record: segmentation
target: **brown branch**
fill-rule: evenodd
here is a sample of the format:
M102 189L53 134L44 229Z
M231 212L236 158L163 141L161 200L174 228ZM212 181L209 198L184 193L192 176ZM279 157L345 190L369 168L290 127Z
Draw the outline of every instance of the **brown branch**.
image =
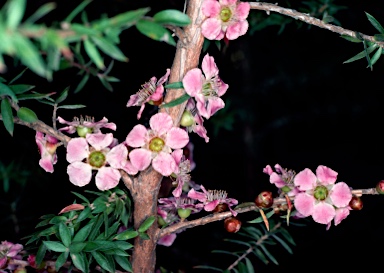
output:
M326 29L339 34L349 36L354 38L358 38L355 31L350 30L334 25L323 22L323 21L313 17L308 14L302 13L295 10L281 7L275 4L258 2L249 2L251 9L262 10L266 11L268 15L270 11L276 12L293 18L304 22L311 25L314 25L321 28ZM384 47L384 42L375 41L375 37L359 33L361 37L365 40L378 44L380 47Z
M226 212L211 214L201 218L190 221L184 221L162 229L158 231L158 238L189 228L207 224L213 222L223 220L231 216L233 214L229 211ZM245 203L239 205L235 211L238 213L243 213L251 211L258 211L260 208L253 203L249 202ZM352 194L356 196L369 195L377 195L379 194L375 188L370 188L368 189L360 189L352 190ZM287 203L286 197L278 197L274 199L273 204L271 208L276 208ZM289 197L292 202L295 197Z

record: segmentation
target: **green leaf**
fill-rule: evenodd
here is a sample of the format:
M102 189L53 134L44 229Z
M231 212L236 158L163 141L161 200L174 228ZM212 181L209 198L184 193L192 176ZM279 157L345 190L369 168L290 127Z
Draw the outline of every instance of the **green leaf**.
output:
M47 3L41 6L29 17L24 21L24 24L31 24L35 23L38 20L43 17L50 12L56 8L56 3L50 2L51 3Z
M102 215L99 215L97 218L97 219L96 223L94 227L91 231L89 235L88 240L92 240L91 241L95 239L97 235L101 233L100 228L103 223L103 219Z
M88 272L88 268L86 266L85 258L83 253L81 252L79 253L70 253L71 258L74 265L77 268L83 272Z
M139 237L143 240L149 240L150 238L148 234L146 233L139 233Z
M271 253L267 250L265 246L261 244L260 247L266 255L271 261L277 265L278 265L278 262L277 261Z
M21 94L26 92L34 88L35 86L33 85L21 84L18 84L14 85L9 85L9 88L16 94Z
M58 97L55 101L56 104L58 104L65 100L67 98L68 94L69 87L66 87Z
M137 22L136 27L139 31L140 32L150 38L157 41L163 41L171 45L176 46L176 43L173 38L171 34L167 29L160 25L156 23L146 20L142 19Z
M203 265L198 265L193 267L194 268L201 269L205 269L214 270L219 272L223 272L223 270L215 267Z
M250 260L248 260L250 259L246 257L245 260L247 269L247 273L255 273L254 268Z
M35 112L28 108L24 107L20 107L18 111L17 112L17 116L22 120L26 122L31 123L36 122L38 119L36 114L35 113Z
M380 57L381 57L383 48L381 47L378 48L378 49L372 57L371 60L371 64L373 65L377 62Z
M144 232L149 229L156 219L154 216L151 216L149 217L142 223L138 229L138 232Z
M128 259L128 258L121 256L116 256L115 254L114 258L117 263L126 271L130 272L134 272L132 270L132 266Z
M43 241L44 245L50 250L57 252L64 252L68 250L68 248L61 243L60 242L52 241Z
M84 108L87 106L83 105L61 105L56 108L60 109L58 108L65 109L77 109Z
M379 42L384 42L384 34L375 34L374 37L375 40Z
M178 10L170 9L166 10L164 10L157 13L153 16L154 23L155 22L161 24L168 24L176 26L181 26L181 27L189 25L191 21L189 17L184 13Z
M69 252L64 252L60 254L57 259L55 264L55 268L58 273L59 271L59 270L64 264L66 262L69 255Z
M76 234L73 239L74 242L84 242L90 233L94 224L94 222L91 222L79 230Z
M56 216L52 218L49 223L52 224L58 224L62 222L64 222L68 220L68 218L64 216Z
M366 12L365 13L366 15L371 24L381 33L384 34L384 29L381 25L373 16Z
M66 247L68 247L71 243L71 234L69 229L64 222L61 222L59 225L59 232L61 240Z
M107 19L103 18L93 25L95 29L98 29L103 31L107 29L118 29L122 27L128 27L134 24L138 20L144 16L150 9L151 8L142 8L135 10L122 13L121 13L111 18Z
M79 223L90 216L92 212L90 207L85 207L85 209L80 213L78 217L75 221L77 223ZM91 223L90 221L89 225Z
M26 0L9 0L6 5L6 14L7 20L6 18L5 26L10 29L15 29L20 23L23 17L25 11L26 5Z
M15 95L14 91L8 86L2 83L0 83L0 96L8 96L13 100L11 101L18 102L18 100L16 96Z
M77 86L74 91L75 94L82 90L85 85L89 79L90 78L90 74L86 73L88 74L85 74L84 76Z
M92 0L84 0L67 16L64 20L64 21L69 23L70 22L82 11L83 11L88 4L92 2Z
M91 39L101 51L102 51L106 54L114 59L124 62L128 62L128 58L124 55L120 49L108 40L102 37L100 37L92 36Z
M139 235L138 231L134 230L126 230L118 234L113 238L116 240L127 240L137 237Z
M52 235L58 232L58 227L59 226L55 225L53 226L52 226L40 232L38 235L40 237Z
M173 107L182 103L188 100L191 97L186 93L182 95L178 98L177 98L174 100L168 103L160 105L159 107L164 108L166 108Z
M378 46L377 44L374 44L368 48L367 47L367 51L365 50L364 50L357 54L353 57L349 59L348 60L343 62L344 63L350 63L357 60L364 58L366 55L366 53L370 54L371 52L375 50Z
M183 83L181 82L172 82L174 83L170 83L164 86L164 88L171 89L177 89L184 88Z
M37 252L35 259L36 264L39 265L41 264L45 256L45 255L47 248L44 243L42 244L40 244L40 245Z
M94 257L96 261L102 268L108 272L115 272L115 268L114 264L111 264L105 256L99 252L97 251L93 251L95 252L91 252L92 256Z
M286 249L288 253L293 254L293 251L292 250L286 242L276 235L274 234L272 234L272 237L277 241Z
M72 24L71 25L71 29L75 32L80 35L85 35L90 37L93 36L100 36L102 33L98 30L88 26L82 25L84 24L78 24L74 23Z
M130 243L125 241L114 241L115 246L119 248L119 249L126 250L130 249L134 246Z
M18 99L20 100L37 99L35 100L43 99L47 99L52 95L56 93L41 94L36 92L32 92L32 94L22 94L18 96Z
M111 84L106 80L105 75L99 74L98 77L100 81L107 90L112 92L113 90L113 88Z
M253 252L256 256L257 257L265 264L268 264L269 262L268 260L259 248L254 248L254 251Z
M105 67L104 62L99 52L96 47L89 39L86 39L83 41L85 50L87 54L96 66L100 69L104 69Z
M73 242L69 247L69 251L72 253L77 253L81 252L85 248L86 244L85 242Z
M13 136L14 127L14 123L11 105L8 100L9 99L3 99L1 102L1 112L4 126L10 135Z
M352 37L348 35L344 35L344 34L340 36L340 37L345 39L351 42L357 43L361 43L362 41L359 39L355 37Z

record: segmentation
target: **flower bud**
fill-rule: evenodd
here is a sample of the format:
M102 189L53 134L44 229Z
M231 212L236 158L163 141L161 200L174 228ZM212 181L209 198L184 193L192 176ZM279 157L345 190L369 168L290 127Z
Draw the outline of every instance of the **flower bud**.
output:
M241 227L242 223L241 222L238 218L234 217L229 217L224 220L224 226L227 231L231 233L235 233L239 231Z
M264 208L268 208L272 206L273 204L273 199L272 192L268 191L263 191L256 197L255 202L258 207Z
M361 210L363 207L363 203L360 197L356 196L353 196L350 201L349 206L354 210Z
M225 203L219 203L215 208L213 211L214 213L218 213L223 212L228 210L228 205Z
M384 180L382 180L378 182L376 186L376 189L379 194L384 194Z

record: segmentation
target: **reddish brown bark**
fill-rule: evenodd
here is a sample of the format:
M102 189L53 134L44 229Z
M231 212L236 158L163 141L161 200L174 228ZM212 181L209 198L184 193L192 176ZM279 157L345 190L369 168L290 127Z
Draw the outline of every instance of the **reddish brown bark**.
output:
M187 71L198 66L201 49L203 44L204 38L201 34L200 27L203 17L201 13L201 5L203 0L192 0L188 2L187 13L191 19L191 24L184 29L184 37L178 37L180 38L177 44L176 52L169 79L169 83L182 81L183 77ZM137 229L143 221L152 215L157 216L157 204L158 194L162 177L161 175L152 169L140 173L138 178L130 181L125 175L125 183L132 193L134 205L134 225ZM156 257L156 247L158 236L158 230L157 225L153 225L148 231L148 235L150 236L151 240L143 240L136 237L132 259L133 273L151 273L155 271ZM182 104L174 107L160 110L169 113L173 119L176 127L178 125L186 103ZM165 98L165 102L169 102L185 93L183 89L172 89L172 91L167 93Z

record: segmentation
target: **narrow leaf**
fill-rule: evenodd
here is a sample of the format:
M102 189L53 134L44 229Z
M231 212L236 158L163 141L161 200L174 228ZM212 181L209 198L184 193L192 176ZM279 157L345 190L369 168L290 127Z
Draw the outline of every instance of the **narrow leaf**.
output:
M168 24L176 26L187 26L191 21L189 17L184 13L178 10L170 9L166 10L164 10L157 13L153 16L154 23L155 22L161 24Z
M45 244L43 243L42 245L41 243L36 254L35 261L38 266L41 264L45 256L47 248Z
M184 88L183 83L181 82L172 82L174 83L170 83L164 86L164 88L171 89L177 89Z
M58 273L59 271L59 270L64 264L66 262L69 255L69 252L64 252L60 254L57 259L55 264L55 268Z
M125 231L124 231L118 234L113 238L116 240L127 240L137 237L139 233L137 232L139 231L133 230L127 230Z
M17 112L17 116L22 120L26 122L31 123L36 122L38 120L37 116L34 111L26 107L20 107L18 111Z
M113 266L104 255L97 251L93 251L95 252L91 252L92 256L94 257L96 261L102 268L108 272L115 272L114 268L114 264Z
M364 58L366 55L366 51L369 54L377 48L378 46L379 45L375 44L371 46L367 49L367 51L364 50L357 54L353 57L349 59L348 60L343 62L344 63L348 63Z
M71 258L74 265L77 268L81 271L84 272L88 272L88 268L87 270L84 254L81 252L79 253L70 253Z
M157 41L163 41L171 45L176 46L176 43L173 38L171 34L167 29L160 25L156 23L146 20L141 19L137 22L136 26L139 31L140 32L150 38Z
M64 252L68 250L68 248L61 243L60 242L52 241L43 241L44 245L50 250L57 252Z
M89 223L78 231L74 237L73 240L73 242L84 242L90 233L94 225L94 222L90 222L92 223Z
M73 242L69 247L69 251L72 253L77 253L81 252L85 248L86 244L85 242Z
M380 57L381 57L383 48L381 47L378 48L378 49L372 57L371 60L371 64L373 65L377 62Z
M14 127L14 123L11 105L8 100L9 99L3 99L1 102L1 112L4 126L10 135L13 136Z
M69 87L66 87L58 97L55 101L56 104L58 104L65 100L67 98L68 94Z
M16 96L15 95L14 91L8 86L2 83L0 83L0 96L8 96L13 100L11 101L18 102L18 100Z
M66 225L65 223L61 222L59 225L59 232L62 243L63 241L64 246L69 247L69 246L71 243L71 234L69 229Z
M129 262L128 258L121 256L116 256L115 254L114 258L117 263L126 271L131 272L133 272L131 263Z
M58 108L65 109L77 109L84 108L87 106L83 105L62 105L58 106Z
M6 12L7 18L6 23L6 27L10 29L15 29L20 23L23 17L25 11L26 5L26 0L11 0L7 2L6 7Z
M77 86L74 91L75 94L82 90L85 85L89 79L90 78L90 74L87 73L87 75L86 73L80 82Z
M104 38L100 37L93 36L92 38L91 36L92 41L96 44L98 48L106 54L114 59L124 62L128 61L128 58L124 55L120 49L108 40Z
M343 35L345 34L341 35L340 37L345 39L351 42L357 43L361 43L362 41L360 39L353 37L352 37L348 35Z
M375 34L374 37L376 41L383 42L384 40L384 34Z
M384 29L381 25L373 16L366 12L365 13L366 15L371 24L382 34L384 34Z
M64 21L69 23L70 22L74 19L74 17L82 11L83 11L88 4L91 3L92 0L84 0L64 19Z
M245 260L247 269L247 273L255 273L254 268L250 260L248 260L250 259L246 257Z
M106 29L112 29L110 28L116 29L124 27L128 27L134 24L135 23L147 13L150 9L148 8L142 8L135 10L122 13L121 13L111 18L107 19L102 19L94 25L95 29L98 29L103 31Z
M14 93L15 94L21 94L26 92L34 88L36 86L32 85L22 84L17 84L15 85L9 85L9 87Z
M149 217L142 223L138 229L138 232L144 232L149 229L152 224L153 224L156 219L154 216L151 216Z
M96 47L89 39L86 39L83 41L85 50L87 54L96 66L100 69L104 69L105 67L104 62L99 52Z
M29 17L24 21L24 24L31 24L35 23L38 20L43 17L50 12L56 8L56 3L50 2L51 3L47 3L41 6Z
M292 250L286 242L284 242L281 238L274 234L272 234L272 237L282 245L288 252L288 253L293 254L293 251Z
M168 103L160 105L159 107L164 108L166 108L173 107L182 103L188 100L191 97L186 93L182 95L178 98Z
M266 255L271 261L277 265L278 265L278 262L277 261L272 254L268 251L264 245L260 245L260 247Z

